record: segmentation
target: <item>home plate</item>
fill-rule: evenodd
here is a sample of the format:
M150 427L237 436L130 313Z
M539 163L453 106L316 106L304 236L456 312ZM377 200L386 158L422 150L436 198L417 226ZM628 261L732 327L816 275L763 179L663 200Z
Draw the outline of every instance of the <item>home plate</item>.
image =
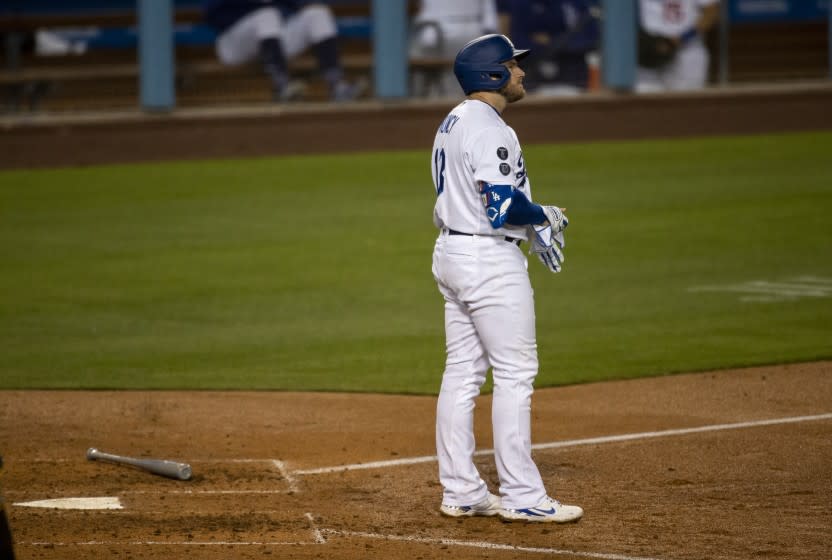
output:
M74 498L63 498L14 503L15 506L61 509L88 510L103 510L124 509L118 497L76 497Z

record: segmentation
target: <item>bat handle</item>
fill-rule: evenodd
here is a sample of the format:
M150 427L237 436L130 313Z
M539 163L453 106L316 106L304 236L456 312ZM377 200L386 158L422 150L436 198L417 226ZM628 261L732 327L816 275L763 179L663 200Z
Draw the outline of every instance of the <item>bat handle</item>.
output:
M92 447L87 450L86 457L89 460L100 460L98 459L107 460L112 460L116 458L116 457L104 452L99 451L97 448Z

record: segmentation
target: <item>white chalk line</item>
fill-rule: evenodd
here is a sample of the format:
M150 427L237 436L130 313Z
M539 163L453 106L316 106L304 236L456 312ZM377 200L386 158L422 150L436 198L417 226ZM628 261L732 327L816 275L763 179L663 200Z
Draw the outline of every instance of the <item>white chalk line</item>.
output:
M252 464L272 464L276 460L272 458L198 458L196 459L188 459L187 462L191 464L205 463L214 464L243 464L247 463ZM34 457L32 458L27 458L16 461L22 463L34 463L38 462L53 463L65 463L69 462L74 463L78 462L78 459L63 457L54 458L44 457Z
M646 439L708 432L761 427L832 419L832 413L752 421L734 423L710 425L698 427L618 435L559 442L555 442L532 445L532 449L539 450L605 443L611 443L641 439Z
M153 490L119 490L118 495L209 495L285 495L293 493L290 489L279 489L271 490L253 489L249 490L245 489L233 490L164 490L157 489ZM30 490L10 490L3 492L7 495L29 495L34 493Z
M226 518L238 515L226 511L207 512L203 510L190 510L182 508L178 508L175 510L141 510L121 508L121 509L103 509L95 510L73 509L62 509L60 513L64 515L78 514L85 515L96 512L119 515L124 517L141 516L169 516L173 515L178 516L185 513L198 517L210 517L219 515ZM260 515L275 516L286 513L286 510L246 510L238 514L241 516L254 515ZM25 509L34 511L32 508Z
M309 522L313 535L316 544L325 544L326 540L323 535L321 530L317 528L314 518L312 513L306 512L305 516Z
M260 494L264 495L285 494L291 493L289 489L284 489L266 490L260 489L240 489L238 490L130 490L120 491L119 494L150 494L148 495L159 494L188 495L256 495Z
M316 527L312 513L306 513L305 517L309 520L313 536L313 541L144 541L131 541L127 542L111 541L86 541L74 543L36 542L18 544L36 547L45 546L174 546L293 546L323 545L328 543L326 536L380 540L444 546L554 555L605 560L661 560L654 557L644 557L610 553L539 547L531 547L481 541L471 541L410 535L389 535L368 532L339 530Z
M147 490L128 491L119 493L152 494L285 494L295 491L291 488L297 485L297 476L337 473L346 471L404 466L424 463L437 462L437 456L431 455L361 463L306 469L290 470L284 461L272 459L215 459L195 460L190 462L237 463L263 463L275 465L290 485L287 490L167 490L163 491ZM832 413L821 414L712 425L688 428L643 432L534 444L530 447L534 450L543 450L610 443L720 431L832 419ZM63 462L67 459L28 459L20 462ZM475 451L474 456L489 456L495 454L493 449ZM24 491L7 491L6 494L24 493Z
M631 556L611 553L591 552L539 547L532 547L495 543L483 541L467 541L451 539L398 535L388 535L373 533L327 529L322 529L321 533L344 537L349 537L406 542L422 544L451 546L475 548L504 551L523 552L551 555L569 556L607 560L660 560L656 558Z
M32 542L15 542L15 546L50 547L93 546L227 546L285 546L316 545L321 544L310 541L299 541L295 542L283 541L95 541L73 542L57 542L36 541Z
M437 457L433 455L398 459L308 469L290 470L285 462L272 459L216 459L212 462L255 463L270 463L278 469L287 481L289 489L264 490L258 489L212 490L121 490L119 494L155 495L159 494L190 495L277 495L297 492L297 476L337 473L346 471L404 466L437 461ZM530 447L534 450L544 450L630 441L720 431L797 423L832 419L832 413L821 414L731 423L701 426L697 427L625 434L534 444ZM489 456L495 454L493 449L475 451L474 456ZM28 491L7 490L6 495L23 495L32 493Z
M822 414L721 424L679 429L633 433L535 444L530 447L534 450L543 450L620 442L720 431L815 421L832 419L832 412ZM299 470L294 471L294 475L299 476L336 473L345 471L403 466L437 461L437 455L397 459ZM474 452L474 456L489 456L494 454L493 448Z
M299 492L299 490L296 479L283 461L279 460L273 460L272 463L277 469L280 474L285 480L288 486L288 492L293 494Z

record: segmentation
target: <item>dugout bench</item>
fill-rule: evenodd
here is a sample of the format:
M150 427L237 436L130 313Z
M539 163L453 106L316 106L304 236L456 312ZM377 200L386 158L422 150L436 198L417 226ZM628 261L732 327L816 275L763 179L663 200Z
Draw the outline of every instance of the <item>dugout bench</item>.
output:
M35 111L41 108L64 110L105 109L136 107L139 80L137 14L135 0L80 0L70 3L60 0L5 0L0 6L0 29L3 59L0 65L0 88L3 92L3 112ZM201 20L201 0L174 0L173 40L175 48L175 81L179 106L265 101L270 97L265 79L257 66L230 67L220 64L214 53L215 33ZM372 20L369 0L327 0L336 17L344 69L348 76L368 76L373 70L372 37ZM58 56L37 56L34 52L34 34L43 29L55 30L62 39L83 53ZM317 82L317 61L310 53L289 61L291 74ZM409 61L416 72L433 73L449 67L451 61L437 57L425 57ZM311 99L325 99L323 88L319 83L319 90L311 89ZM414 13L417 5L411 1L408 8Z

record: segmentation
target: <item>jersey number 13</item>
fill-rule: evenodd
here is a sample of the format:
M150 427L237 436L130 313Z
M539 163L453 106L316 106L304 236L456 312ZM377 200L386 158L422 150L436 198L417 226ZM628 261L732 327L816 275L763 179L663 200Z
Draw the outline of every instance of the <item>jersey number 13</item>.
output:
M444 191L445 175L444 177L445 169L445 154L444 149L436 149L434 153L434 169L435 185L438 197Z

